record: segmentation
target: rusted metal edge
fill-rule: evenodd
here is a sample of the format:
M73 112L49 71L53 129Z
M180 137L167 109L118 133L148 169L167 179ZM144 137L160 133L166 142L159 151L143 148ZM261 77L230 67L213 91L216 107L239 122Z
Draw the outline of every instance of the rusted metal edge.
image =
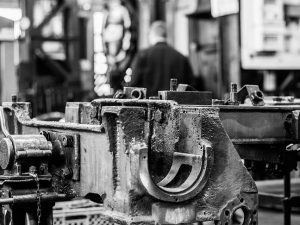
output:
M104 126L100 124L100 125L79 124L79 123L60 122L54 121L41 121L32 119L29 115L27 111L20 108L16 108L8 106L11 110L15 111L15 115L19 123L24 126L33 127L43 128L58 129L62 129L66 130L67 129L79 131L86 131L99 133L103 133L104 131Z
M270 111L283 112L291 111L296 110L300 110L300 106L299 105L295 106L296 105L290 106L267 105L261 106L243 105L236 106L232 105L214 105L214 107L216 107L220 108L221 111L232 111L237 112L241 111L262 112ZM204 105L203 107L205 107Z
M96 125L80 124L76 123L60 122L44 121L24 120L18 118L18 120L22 125L32 127L45 128L58 129L62 129L67 130L67 129L79 131L87 131L99 133L103 133L104 131L104 126L102 125Z
M159 106L162 105L177 106L178 104L177 102L170 100L155 100L141 99L135 100L137 99L96 99L91 102L92 106L106 105L107 104L115 106L148 106L155 105Z
M252 138L247 138L243 139L231 139L232 143L236 145L255 144L285 144L296 143L300 143L300 140L298 140L287 138Z

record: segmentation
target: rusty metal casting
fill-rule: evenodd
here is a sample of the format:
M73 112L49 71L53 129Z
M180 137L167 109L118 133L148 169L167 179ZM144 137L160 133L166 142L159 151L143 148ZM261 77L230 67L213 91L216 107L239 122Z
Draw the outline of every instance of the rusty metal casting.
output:
M41 221L47 221L43 216L43 208L51 206L55 201L95 193L104 200L103 216L117 224L125 223L146 224L162 223L172 224L213 221L217 224L234 224L234 218L241 214L245 225L257 224L257 190L254 182L244 166L234 146L223 127L218 108L211 106L211 95L205 92L201 101L208 104L204 106L180 105L173 101L154 98L150 100L144 99L146 93L144 89L127 88L124 99L99 99L89 103L68 103L66 107L66 122L55 122L32 120L27 103L14 102L3 104L2 128L8 126L9 134L1 140L2 167L5 171L0 177L0 185L3 193L0 204L8 204L13 212L24 204L31 204L32 209L38 210L36 203L40 198L42 213ZM200 96L194 91L187 91L184 95L194 96ZM37 193L35 178L39 179L40 189ZM173 92L180 96L181 91L168 91L167 96ZM32 211L26 213L37 220ZM12 118L8 122L5 118ZM118 212L118 216L113 212Z

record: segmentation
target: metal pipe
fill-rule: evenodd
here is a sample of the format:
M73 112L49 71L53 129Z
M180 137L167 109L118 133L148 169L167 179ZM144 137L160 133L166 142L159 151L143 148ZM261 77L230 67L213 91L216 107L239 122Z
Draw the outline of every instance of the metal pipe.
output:
M51 157L52 153L52 151L51 150L47 150L31 149L27 149L29 150L17 151L16 156L17 154L17 159L24 158L39 157L37 158L44 157Z
M29 194L25 195L15 196L11 198L0 199L0 205L14 204L19 203L27 203L36 202L38 201L38 197L37 194ZM70 198L65 194L61 194L51 193L49 194L41 194L40 197L41 201L57 201L66 200Z

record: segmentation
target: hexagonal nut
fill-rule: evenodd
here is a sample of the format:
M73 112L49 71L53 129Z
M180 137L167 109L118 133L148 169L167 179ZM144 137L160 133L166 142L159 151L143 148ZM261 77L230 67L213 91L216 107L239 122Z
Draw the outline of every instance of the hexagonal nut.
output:
M163 113L158 109L154 112L154 113L153 117L154 115L154 120L159 123L161 123L163 119Z

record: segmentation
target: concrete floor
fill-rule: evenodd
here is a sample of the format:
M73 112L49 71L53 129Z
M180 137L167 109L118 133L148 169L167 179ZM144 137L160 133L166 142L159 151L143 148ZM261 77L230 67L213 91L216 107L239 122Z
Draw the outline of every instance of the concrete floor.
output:
M258 225L284 225L283 220L283 213L280 211L263 209L259 209L258 214ZM291 225L300 225L300 213L293 213L291 223Z

